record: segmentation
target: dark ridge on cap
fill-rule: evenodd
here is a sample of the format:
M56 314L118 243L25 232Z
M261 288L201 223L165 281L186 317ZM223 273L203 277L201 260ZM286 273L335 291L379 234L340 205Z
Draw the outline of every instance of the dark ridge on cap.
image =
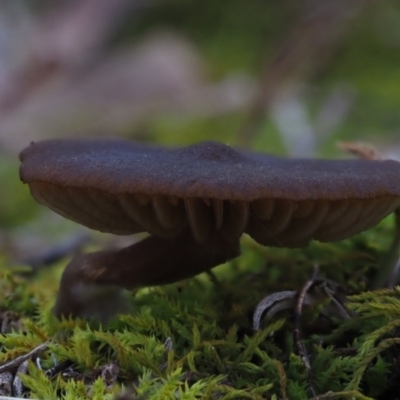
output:
M40 182L49 183L63 187L88 188L96 189L115 194L132 193L157 194L184 198L195 197L249 201L261 198L275 198L291 200L322 199L336 200L374 198L382 196L400 196L400 163L394 161L295 159L287 159L255 153L237 151L223 144L215 142L203 142L183 148L166 148L140 144L125 140L110 139L108 140L51 140L34 143L21 152L20 158L22 162L20 172L21 180L26 183Z

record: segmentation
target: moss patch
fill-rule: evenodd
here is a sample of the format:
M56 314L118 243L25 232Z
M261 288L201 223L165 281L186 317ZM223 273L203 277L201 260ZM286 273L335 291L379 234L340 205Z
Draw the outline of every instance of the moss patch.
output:
M0 365L30 351L41 343L50 340L48 348L40 357L43 371L54 367L54 358L66 366L63 371L50 377L31 361L28 375L21 376L30 397L42 399L110 399L127 390L127 398L160 399L266 399L303 399L312 397L311 386L319 398L392 398L398 389L398 368L400 313L400 289L365 292L376 269L379 257L389 245L391 234L391 221L387 220L376 228L353 239L332 245L315 243L307 249L292 250L261 248L248 238L243 239L243 256L214 270L218 281L213 283L206 274L172 285L141 290L130 298L134 313L119 316L105 325L79 320L56 321L51 313L62 265L42 272L33 278L25 278L20 270L6 268L7 262L3 261L0 304L3 329L13 329L0 336ZM307 371L300 356L294 353L292 312L283 310L270 319L263 319L261 331L252 330L252 314L257 304L265 295L279 291L299 289L309 277L314 263L320 264L320 277L335 280L350 296L346 307L356 315L347 322L326 311L328 299L307 308L302 317L302 338L310 359L311 375Z

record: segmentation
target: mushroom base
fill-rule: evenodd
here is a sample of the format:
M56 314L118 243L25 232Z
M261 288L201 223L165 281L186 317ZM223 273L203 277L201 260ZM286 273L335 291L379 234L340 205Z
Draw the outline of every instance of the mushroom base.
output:
M233 242L227 242L218 235L212 237L204 243L196 243L190 234L186 234L172 240L150 237L123 249L117 250L100 251L75 257L67 266L62 277L58 296L54 310L55 316L92 317L103 320L108 319L115 313L126 310L120 289L131 290L137 288L172 283L199 274L240 255L239 239Z

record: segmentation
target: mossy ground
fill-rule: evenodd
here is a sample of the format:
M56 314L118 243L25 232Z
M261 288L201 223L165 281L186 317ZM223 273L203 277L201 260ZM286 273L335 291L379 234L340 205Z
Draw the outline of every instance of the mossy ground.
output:
M322 398L360 398L395 399L399 390L399 356L400 296L398 291L368 292L381 256L389 246L393 235L392 218L377 227L350 240L332 245L315 243L307 249L294 250L262 248L244 237L242 257L227 265L216 268L217 284L204 275L173 285L143 290L131 296L134 313L117 318L104 326L84 321L56 321L51 313L57 291L59 277L66 261L32 276L24 274L0 256L0 327L15 329L0 336L0 366L52 338L52 344L41 356L41 364L45 370L54 366L52 355L61 363L68 360L74 363L67 375L78 379L68 379L60 374L51 380L31 361L28 375L23 377L29 398L50 399L110 399L127 388L131 390L131 397L150 399L241 399L245 398L306 399L312 397L311 388ZM400 94L398 88L400 55L396 30L400 1L389 0L372 4L352 25L329 64L307 83L314 95L302 99L312 122L321 105L336 87L347 86L355 92L356 98L348 116L318 151L321 156L334 156L336 140L371 140L382 144L398 141ZM267 61L290 31L298 2L261 2L257 0L205 0L188 2L166 2L143 13L132 13L132 20L113 40L119 45L136 41L158 27L170 29L195 43L204 57L210 78L217 79L236 72L250 74L258 82ZM289 311L279 313L271 320L263 320L261 332L252 330L252 314L257 304L265 295L284 290L298 290L309 277L315 263L320 265L319 277L332 279L351 295L347 306L359 314L346 322L333 315L321 318L322 303L302 315L302 337L310 357L312 376L308 374L293 345L293 316ZM164 144L184 144L215 138L234 145L247 117L248 109L220 116L189 118L152 116L145 126L146 140ZM18 179L18 162L15 156L7 160L2 153L0 161L0 179L3 193L0 197L0 226L3 230L18 227L40 211ZM277 127L267 116L251 146L259 151L284 153L284 145ZM119 365L116 381L108 387L109 379L101 377L99 366ZM127 126L128 135L141 134L142 127ZM46 227L40 226L41 231L51 236Z
M41 343L52 339L47 351L41 354L41 364L44 370L54 367L53 356L61 363L68 361L73 363L69 369L51 379L31 361L28 374L22 378L30 398L47 399L110 399L128 389L130 398L157 399L305 399L313 397L311 387L320 398L365 398L390 399L398 389L399 362L400 290L366 291L377 268L379 258L389 245L393 231L392 220L388 219L373 230L337 244L314 244L306 249L268 249L257 246L248 238L243 239L243 255L231 263L214 269L218 282L212 282L206 274L172 285L142 290L131 296L134 313L119 316L106 324L73 320L56 321L51 313L63 264L43 271L35 276L27 277L20 270L7 268L7 262L3 259L0 284L2 319L14 317L13 330L0 336L0 365L30 351ZM311 365L311 376L307 371L293 344L293 325L292 312L282 311L269 320L263 319L261 331L252 330L252 314L257 303L266 295L277 291L299 289L309 277L315 262L320 265L319 277L333 279L351 295L346 306L358 314L347 322L333 315L320 316L327 301L305 310L302 320L302 339L307 349ZM115 366L112 379L108 380L101 366Z

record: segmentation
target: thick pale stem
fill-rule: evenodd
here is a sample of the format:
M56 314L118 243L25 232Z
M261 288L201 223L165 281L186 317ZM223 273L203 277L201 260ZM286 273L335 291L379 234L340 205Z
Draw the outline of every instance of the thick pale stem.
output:
M393 241L388 251L384 256L380 263L374 282L372 284L372 289L379 289L383 287L391 288L399 284L400 278L400 209L396 209L394 213L395 219L395 233Z
M175 282L199 274L240 255L239 241L228 243L216 235L205 243L196 243L188 233L187 235L171 240L150 237L140 242L123 249L96 252L76 257L67 266L62 277L58 297L54 311L57 316L94 316L103 319L114 313L114 309L119 301L116 297L119 292L118 288L131 290L140 287L158 285Z

